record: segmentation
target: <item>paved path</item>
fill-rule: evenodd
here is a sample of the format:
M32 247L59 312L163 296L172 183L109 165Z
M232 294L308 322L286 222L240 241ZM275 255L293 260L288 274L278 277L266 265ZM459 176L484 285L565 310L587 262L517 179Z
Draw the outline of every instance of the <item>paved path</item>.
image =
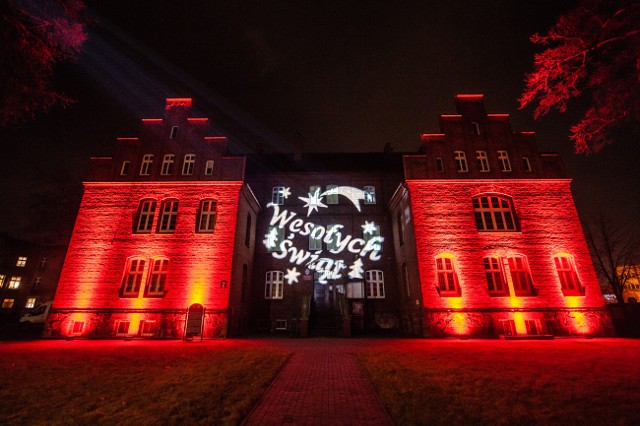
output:
M394 425L357 362L354 349L357 344L345 339L305 339L303 340L281 341L277 344L293 352L292 356L256 406L242 424L245 426L264 425Z

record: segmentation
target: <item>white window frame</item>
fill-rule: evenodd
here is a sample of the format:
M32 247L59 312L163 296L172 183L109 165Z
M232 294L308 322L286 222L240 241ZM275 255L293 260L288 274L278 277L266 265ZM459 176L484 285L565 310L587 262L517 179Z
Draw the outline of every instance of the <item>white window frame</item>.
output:
M366 292L366 299L385 299L384 278L384 274L382 270L369 270L365 272Z
M285 197L284 198L285 188L284 186L277 186L272 188L272 204L277 205L283 205Z
M161 173L159 173L163 176L167 176L172 175L173 171L173 167L175 160L175 155L173 154L165 154L163 158L163 160L161 168Z
M200 203L197 226L197 233L213 233L215 230L215 226L217 215L217 201L213 199L203 199Z
M554 256L554 262L563 294L568 295L582 295L582 290L583 288L579 279L573 256L566 254L558 254Z
M496 256L487 256L483 258L484 271L487 284L487 289L490 295L507 296L509 295L508 283L505 276L502 259Z
M150 233L153 228L153 224L155 216L156 205L156 201L153 199L144 199L140 201L137 216L135 231L135 233Z
M456 165L456 169L458 173L464 173L468 172L468 166L466 158L466 153L463 151L454 151L454 158Z
M364 197L364 204L376 204L376 197L375 186L372 186L368 185L370 186L365 186L363 187Z
M130 168L130 161L128 160L124 160L126 161L123 161L121 166L120 173L121 176L127 176L129 172Z
M144 154L143 157L141 164L140 171L140 176L149 176L151 173L151 168L153 163L153 159L154 155L152 154Z
M138 297L146 271L147 264L146 259L139 257L128 258L126 263L121 286L121 297Z
M34 297L29 297L31 298L27 298L25 305L25 309L31 309L35 307L36 301L37 299Z
M508 152L503 150L498 150L500 151L497 151L499 160L501 165L501 171L504 172L510 172L512 171L508 154Z
M265 281L265 299L272 300L283 299L284 273L281 271L267 271Z
M514 292L516 296L525 296L534 295L534 288L530 270L527 257L523 255L516 255L508 258L508 264Z
M456 268L455 260L453 256L445 254L436 256L435 260L436 262L437 288L440 296L444 297L459 296L460 294L460 288Z
M193 175L194 171L196 158L196 154L190 153L192 154L185 154L183 161L182 174L184 176L188 176Z
M206 176L210 176L213 175L214 165L214 160L207 160L205 164L205 174Z
M169 259L165 258L156 258L151 260L151 265L145 293L145 297L160 297L164 296L166 287L167 274L169 262Z
M176 227L178 210L179 202L177 199L167 199L162 202L161 207L160 214L158 222L158 233L173 233Z
M528 157L522 157L524 171L528 172L532 172L532 169L530 161Z
M488 158L486 151L476 151L476 157L478 161L479 171L485 173L490 172L490 168Z
M19 276L12 275L8 284L7 288L11 290L19 289L21 282L22 278L23 277Z
M519 230L518 226L518 222L513 203L510 197L498 194L481 194L473 197L472 202L474 209L474 216L477 228L480 231L515 232Z

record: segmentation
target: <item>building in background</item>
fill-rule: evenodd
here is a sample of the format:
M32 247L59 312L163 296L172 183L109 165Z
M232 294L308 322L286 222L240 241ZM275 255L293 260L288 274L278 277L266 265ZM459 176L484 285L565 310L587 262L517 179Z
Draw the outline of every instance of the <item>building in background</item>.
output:
M456 96L458 114L441 116L441 133L423 135L423 145L417 154L375 153L302 154L301 147L293 154L263 154L229 157L224 138L206 136L207 119L189 117L190 99L168 99L165 118L143 120L139 138L118 138L115 157L94 159L49 321L50 336L133 337L235 336L260 331L298 336L394 332L421 336L604 335L610 332L610 322L573 202L568 179L559 155L538 153L533 133L515 133L510 130L508 114L485 114L482 95Z

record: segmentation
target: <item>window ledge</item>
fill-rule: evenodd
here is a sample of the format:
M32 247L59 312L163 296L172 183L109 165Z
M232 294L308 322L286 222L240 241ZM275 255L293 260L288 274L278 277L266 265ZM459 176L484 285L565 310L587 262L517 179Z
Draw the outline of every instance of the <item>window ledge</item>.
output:
M455 291L446 291L442 290L437 286L435 286L436 290L438 293L440 297L461 297L461 293L459 289Z
M533 288L528 292L515 292L515 296L520 297L533 297L538 295L538 290L534 288Z
M568 296L585 296L585 287L580 287L577 289L563 289L562 292L565 297Z

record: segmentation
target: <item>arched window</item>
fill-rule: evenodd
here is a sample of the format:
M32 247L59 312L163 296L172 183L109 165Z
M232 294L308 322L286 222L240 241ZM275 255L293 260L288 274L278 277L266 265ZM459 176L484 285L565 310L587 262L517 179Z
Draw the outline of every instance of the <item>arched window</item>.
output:
M460 296L460 290L457 273L455 268L454 257L448 254L443 254L436 257L437 285L437 289L440 295L444 297L453 297Z
M178 203L178 199L169 199L162 202L160 217L158 223L158 232L163 233L171 233L175 231L176 221L177 221Z
M577 273L573 256L565 253L554 255L554 262L560 282L562 291L565 296L578 295L584 295L584 288L581 284Z
M533 286L531 275L527 259L525 256L517 255L518 256L509 257L508 262L510 273L512 279L514 290L516 296L528 296L535 295L535 290Z
M120 294L121 297L138 297L138 296L145 271L146 262L144 258L134 257L128 260L125 267Z
M506 196L495 194L483 194L472 198L477 229L480 231L518 231L517 220L512 200Z
M152 199L145 199L140 201L138 211L136 216L136 220L134 228L134 233L150 233L152 229L153 225L154 218L156 206L156 201Z
M505 296L509 294L508 287L504 274L502 263L502 259L498 257L485 257L483 260L485 273L489 294L493 296Z

